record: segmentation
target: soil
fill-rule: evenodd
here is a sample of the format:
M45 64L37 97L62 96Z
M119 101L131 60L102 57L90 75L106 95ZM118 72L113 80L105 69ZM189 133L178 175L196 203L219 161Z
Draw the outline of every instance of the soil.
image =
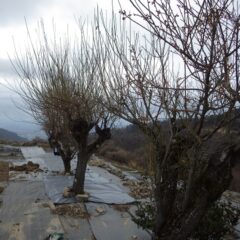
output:
M62 205L56 206L55 210L52 210L53 213L60 215L75 217L86 218L90 217L89 216L89 215L83 207L78 204L66 204Z
M137 199L141 199L148 198L151 196L152 196L152 190L149 182L147 181L141 181L129 180L125 180L123 183L123 185L128 187L130 190L130 195L135 198Z
M28 161L27 164L19 165L11 166L10 169L12 171L21 171L30 172L43 171L42 168L41 170L39 164L34 163L30 161Z
M132 205L127 205L119 204L117 205L112 205L114 209L119 211L122 212L128 212L131 206Z

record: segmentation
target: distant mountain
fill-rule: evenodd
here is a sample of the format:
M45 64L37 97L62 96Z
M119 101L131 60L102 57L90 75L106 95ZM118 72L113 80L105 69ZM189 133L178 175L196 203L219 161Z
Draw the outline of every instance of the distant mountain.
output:
M22 137L21 137L15 133L4 129L0 128L0 140L15 141L27 141L27 139Z

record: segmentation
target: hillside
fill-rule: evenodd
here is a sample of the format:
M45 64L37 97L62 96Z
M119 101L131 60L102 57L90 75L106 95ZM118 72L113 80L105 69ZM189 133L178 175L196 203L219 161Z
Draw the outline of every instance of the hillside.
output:
M0 140L15 141L26 141L28 140L24 138L19 136L15 133L4 129L0 128Z

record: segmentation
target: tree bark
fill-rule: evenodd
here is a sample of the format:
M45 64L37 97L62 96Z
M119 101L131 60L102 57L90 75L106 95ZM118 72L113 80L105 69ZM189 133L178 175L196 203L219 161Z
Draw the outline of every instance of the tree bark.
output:
M206 214L207 210L211 205L212 204L207 201L207 194L204 194L190 211L186 212L186 214L178 219L174 225L174 220L173 222L172 231L165 237L160 238L158 239L171 240L186 240L196 228L204 215Z
M238 156L240 149L231 147L226 147L224 151L219 147L217 152L209 155L208 165L201 175L196 178L192 187L190 205L189 203L186 209L184 202L176 198L174 202L172 199L167 197L171 191L168 186L169 186L167 178L172 177L171 173L164 176L159 169L159 163L157 169L155 196L156 204L156 219L154 231L155 235L154 239L163 240L186 240L194 231L198 227L199 223L214 202L221 197L222 193L226 190L230 183L232 177L231 172L231 167L234 166L236 160L236 156ZM168 184L163 184L165 180ZM165 205L169 202L169 206ZM182 209L180 207L182 203ZM177 192L177 185L176 190Z
M168 232L168 224L172 217L174 210L177 190L178 168L178 161L179 153L181 152L178 141L176 141L169 146L169 151L165 153L166 149L164 146L156 148L159 149L164 149L157 153L156 160L156 164L157 168L156 173L156 187L155 191L156 209L156 218L154 231L155 231L156 236L160 237L163 233L163 229ZM164 157L166 158L164 162ZM166 237L169 234L167 233Z
M89 122L82 118L78 118L80 119L71 120L70 123L70 127L72 134L73 138L75 139L78 144L78 152L77 159L78 157L76 172L72 189L75 194L84 194L84 190L85 174L87 166L87 164L91 156L98 148L103 142L111 137L110 130L110 129L106 127L106 121L102 130L97 124L93 122ZM88 139L89 133L94 126L95 126L95 130L98 136L98 137L93 143L89 144L88 143Z
M85 178L85 174L87 166L87 163L90 157L85 151L79 151L77 157L77 165L75 177L73 185L73 192L76 194L84 194L84 188Z
M163 227L165 221L163 205L161 195L161 186L160 188L161 183L159 179L157 179L156 184L155 191L154 196L155 194L156 208L155 220L154 229L154 239L158 239L158 236L161 236L162 229L162 225Z
M64 168L65 173L70 173L71 171L71 162L73 155L69 147L67 150L63 148L64 149L62 149L60 144L57 145L58 150L63 162Z
M65 173L70 173L71 171L71 159L70 159L67 157L63 157L62 160L63 158L64 169Z

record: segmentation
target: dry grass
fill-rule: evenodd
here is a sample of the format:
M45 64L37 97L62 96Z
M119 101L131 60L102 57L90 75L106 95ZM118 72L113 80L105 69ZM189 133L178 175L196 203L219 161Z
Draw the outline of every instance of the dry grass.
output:
M120 204L115 204L117 205L112 205L113 208L118 211L123 212L128 212L131 206L132 205Z
M117 145L114 141L115 140L112 140L108 141L100 148L98 153L97 154L107 160L114 162L118 165L124 165L131 168L146 172L147 168L147 156L145 148L145 146L141 146L138 148L131 151L125 149Z

